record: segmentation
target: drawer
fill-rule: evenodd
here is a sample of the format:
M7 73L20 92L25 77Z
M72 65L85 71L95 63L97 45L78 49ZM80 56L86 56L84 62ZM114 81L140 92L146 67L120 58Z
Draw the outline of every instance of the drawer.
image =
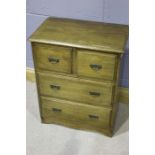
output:
M41 97L41 108L43 121L47 123L53 123L64 124L71 123L75 125L76 126L91 126L95 127L104 128L109 127L110 123L111 111L111 109L94 106L87 105L78 103L77 102L73 102L46 97Z
M67 76L57 75L48 73L40 73L42 72L38 73L39 84L39 88L41 95L44 95L59 98L75 101L81 102L89 104L103 106L105 105L110 106L111 104L112 96L113 86L109 81L109 83L90 81L92 80L87 80L83 79L75 78Z
M116 59L117 56L113 54L107 54L95 52L92 52L79 50L77 53L77 74L81 76L96 78L101 79L109 80L113 80L114 78L115 71Z
M33 43L33 50L36 67L40 69L46 69L44 70L55 71L59 72L70 73L71 71L71 48L63 47L59 46L55 46L46 44Z

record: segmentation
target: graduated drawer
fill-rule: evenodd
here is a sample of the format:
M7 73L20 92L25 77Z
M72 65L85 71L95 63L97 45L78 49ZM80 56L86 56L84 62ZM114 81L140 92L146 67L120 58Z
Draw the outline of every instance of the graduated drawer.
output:
M98 79L113 80L115 75L115 70L116 60L117 56L113 54L107 54L96 52L92 52L88 51L78 50L77 55L77 74L82 76L96 78Z
M33 44L33 50L35 62L37 68L42 69L48 70L51 71L55 71L59 72L70 73L71 71L71 48L64 47L51 45L46 44L34 43Z
M49 74L45 73L42 72L38 73L39 84L39 88L41 95L44 95L59 98L75 101L81 102L89 104L103 106L105 105L110 106L111 104L112 95L113 85L110 83L98 82L82 79L65 76L52 74L48 73Z
M55 123L67 125L68 124L72 124L76 127L77 126L89 126L103 128L109 127L110 118L111 114L111 109L94 106L87 105L85 104L81 104L76 102L72 102L58 99L43 97L41 97L41 107L43 122L48 123Z

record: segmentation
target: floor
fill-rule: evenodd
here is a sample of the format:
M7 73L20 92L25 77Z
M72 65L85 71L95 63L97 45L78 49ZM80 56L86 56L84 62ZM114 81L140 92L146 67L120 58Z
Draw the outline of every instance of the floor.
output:
M82 131L68 128L57 125L47 124L41 124L40 122L38 104L36 89L35 83L27 81L27 155L129 155L129 123L128 118L129 110L128 105L122 104L120 103L118 115L116 123L116 130L114 136L110 138L100 134L86 131Z

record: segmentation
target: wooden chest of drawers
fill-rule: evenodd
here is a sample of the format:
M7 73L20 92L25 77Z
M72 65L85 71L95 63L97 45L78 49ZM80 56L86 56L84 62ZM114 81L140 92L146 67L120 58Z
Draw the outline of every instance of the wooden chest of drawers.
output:
M38 94L41 119L43 123L54 123L80 129L96 131L112 137L118 104L118 91L119 71L120 61L124 48L126 42L128 38L128 27L123 25L109 24L95 22L75 20L66 19L48 18L32 35L30 39L32 46L36 77L37 81Z

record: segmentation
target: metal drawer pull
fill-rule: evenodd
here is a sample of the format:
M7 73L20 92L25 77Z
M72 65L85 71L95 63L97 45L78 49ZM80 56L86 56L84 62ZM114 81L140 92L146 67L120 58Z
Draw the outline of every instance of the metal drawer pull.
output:
M52 63L53 64L59 63L59 59L57 58L52 57L48 57L48 61Z
M51 88L55 90L60 90L60 86L56 85L50 85Z
M89 92L90 95L95 96L100 96L100 93L96 92Z
M94 64L90 64L90 66L92 69L97 71L98 70L102 69L102 65Z
M61 112L63 110L56 108L52 108L52 111L55 112Z
M99 117L94 115L89 115L89 118L94 119L99 119Z

